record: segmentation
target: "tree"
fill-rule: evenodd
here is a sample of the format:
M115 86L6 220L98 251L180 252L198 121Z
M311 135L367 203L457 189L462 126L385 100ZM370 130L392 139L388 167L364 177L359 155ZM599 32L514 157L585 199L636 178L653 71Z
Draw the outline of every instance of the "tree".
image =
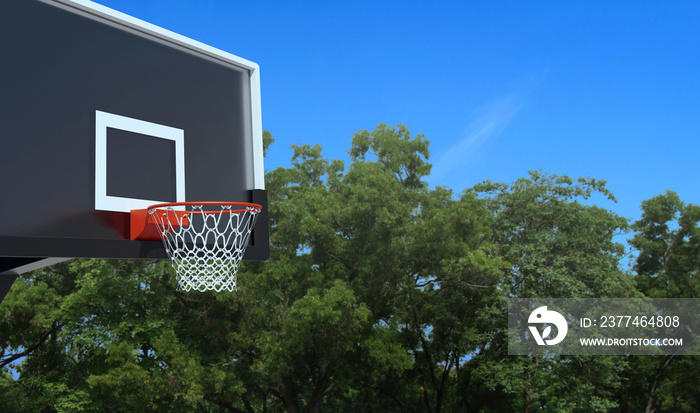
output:
M266 176L270 197L271 259L264 263L247 263L239 274L239 290L229 294L190 294L174 291L172 270L163 262L78 260L23 276L17 284L36 300L14 291L3 306L8 309L4 350L25 359L19 367L20 378L3 387L3 397L20 397L33 410L59 411L69 394L81 396L72 402L84 410L157 410L296 411L346 410L351 406L387 406L387 410L442 411L442 406L457 399L455 391L462 359L489 340L472 322L488 323L488 313L477 312L493 298L500 260L493 253L493 246L481 241L488 236L488 215L483 202L470 197L456 201L444 187L429 191L424 179L430 170L428 143L421 134L413 138L406 127L379 125L375 130L356 133L350 151L351 165L346 169L343 161L324 159L320 146L296 146L291 167L275 169ZM15 337L23 322L42 326L22 333L23 342ZM266 150L273 139L265 134ZM27 315L15 309L26 306Z
M239 269L237 292L191 293L176 291L172 266L166 261L74 260L20 276L0 308L0 405L9 412L171 411L176 412L301 412L360 411L404 412L603 411L693 411L698 409L698 383L685 374L697 368L695 358L551 357L507 356L507 299L514 297L636 297L635 279L648 295L683 291L694 295L697 264L697 209L668 196L645 202L643 219L635 225L634 246L640 249L635 278L618 264L625 251L612 237L627 230L626 220L590 202L595 195L614 200L602 181L533 172L511 184L484 182L456 197L449 188L427 186L429 143L422 135L412 136L406 127L383 125L354 134L347 162L325 159L319 145L295 145L291 165L267 173L272 258L265 262L247 262ZM274 140L264 133L265 152Z
M349 151L352 163L346 171L343 161L323 159L320 146L297 146L291 168L280 168L268 174L272 249L272 259L242 281L243 287L257 289L253 297L265 294L265 311L260 312L261 319L254 323L274 326L271 332L253 328L246 335L248 352L260 355L253 363L260 380L288 411L319 411L322 400L343 410L350 406L399 406L417 411L439 411L454 388L452 373L463 357L485 342L467 320L475 319L473 309L480 306L481 286L467 284L494 275L499 260L491 256L489 244L480 245L489 221L483 203L474 199L454 200L450 191L440 188L430 191L423 179L430 172L428 142L420 135L412 138L407 128L380 125L373 131L359 131L354 137ZM334 290L343 291L346 318L343 322L334 317L334 306L322 300ZM312 294L316 305L307 324L297 325L305 317L298 307L307 304ZM485 288L493 291L497 282L492 279Z
M615 198L605 186L606 182L588 178L579 178L575 181L570 177L544 174L539 171L529 171L529 178L520 178L511 185L486 182L477 185L470 191L487 197L490 210L494 213L494 236L504 258L511 264L501 286L508 295L522 298L535 297L583 298L590 297L625 297L635 293L633 279L620 270L619 262L625 253L624 245L614 241L614 236L625 233L628 228L626 219L596 205L582 204L595 194L615 203Z
M635 267L637 282L641 291L649 297L677 297L696 298L700 297L700 206L692 204L685 204L675 192L666 190L666 193L642 202L643 217L632 226L636 233L629 243L638 251Z
M668 191L642 203L642 217L631 226L636 232L630 243L638 252L634 267L638 287L646 296L654 298L699 298L700 291L700 206L684 203L674 191ZM623 398L630 409L649 412L688 412L700 410L700 379L687 373L698 369L698 356L670 356L640 357L632 358L627 376L629 385L625 387Z
M614 197L605 187L606 182L588 178L573 179L567 176L550 175L537 171L530 171L529 177L519 179L510 185L486 181L466 191L484 198L492 213L493 241L498 247L499 253L507 263L498 287L505 297L522 298L550 297L554 298L627 297L636 295L632 278L620 270L619 261L624 255L624 247L612 238L627 229L627 220L603 208L582 203L597 194L614 202ZM619 371L624 368L624 362L614 358L592 357L545 357L507 356L506 333L501 333L486 350L474 358L470 383L473 387L503 394L509 397L508 405L524 413L546 408L555 411L582 411L607 410L618 405L613 396L620 383ZM495 404L474 394L471 398L474 409L502 410L502 401L494 398ZM501 332L507 329L506 309L502 308L498 322Z
M10 338L2 341L6 361L17 361L17 355L25 359L16 367L19 377L0 397L16 404L16 411L180 411L187 411L177 398L196 400L198 395L189 385L195 372L189 371L183 375L175 374L168 360L176 360L176 344L163 339L177 325L173 318L164 317L171 305L177 305L175 296L170 295L170 275L162 263L143 261L73 260L21 276L3 303L4 313L1 336Z

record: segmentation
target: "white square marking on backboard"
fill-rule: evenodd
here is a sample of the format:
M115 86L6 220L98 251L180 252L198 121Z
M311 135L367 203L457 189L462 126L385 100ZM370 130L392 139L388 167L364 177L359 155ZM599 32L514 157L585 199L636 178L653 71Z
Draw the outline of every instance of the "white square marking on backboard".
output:
M95 148L95 210L122 212L129 212L133 209L144 209L151 205L171 201L169 200L149 200L111 196L107 195L107 127L173 141L175 145L175 156L176 202L185 202L184 130L100 111L96 111Z

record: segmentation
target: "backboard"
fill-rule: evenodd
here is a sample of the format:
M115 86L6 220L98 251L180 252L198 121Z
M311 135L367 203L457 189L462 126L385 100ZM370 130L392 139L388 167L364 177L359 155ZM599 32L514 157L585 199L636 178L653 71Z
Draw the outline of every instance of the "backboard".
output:
M264 205L243 259L264 261L269 255L267 204L264 180L259 71L256 64L91 2L82 0L4 0L0 30L3 41L3 63L0 67L0 141L3 157L0 167L2 207L0 211L0 273L18 273L71 257L130 258L168 258L160 241L131 241L129 235L129 211L162 202L203 201L229 201L252 202Z

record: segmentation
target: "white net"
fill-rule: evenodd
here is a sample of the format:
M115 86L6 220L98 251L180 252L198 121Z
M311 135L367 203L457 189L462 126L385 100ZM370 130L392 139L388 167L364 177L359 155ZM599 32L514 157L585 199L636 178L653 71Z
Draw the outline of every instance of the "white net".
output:
M172 206L152 208L147 212L153 216L168 254L172 260L172 264L177 274L177 289L188 291L195 290L200 291L214 290L219 292L225 289L231 291L236 289L237 273L240 262L248 245L252 228L260 211L259 207L246 206L242 209L237 205L219 204L215 205L189 205L186 210L176 209Z

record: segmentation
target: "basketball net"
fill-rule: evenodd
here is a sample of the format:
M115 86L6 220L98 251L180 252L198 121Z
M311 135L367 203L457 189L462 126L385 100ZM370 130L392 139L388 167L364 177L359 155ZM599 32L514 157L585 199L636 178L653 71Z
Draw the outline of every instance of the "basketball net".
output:
M177 289L187 291L195 290L202 291L213 290L219 292L223 290L234 291L236 287L238 268L250 240L250 235L257 216L260 211L260 206L247 206L243 209L234 210L231 204L209 204L205 205L188 205L187 210L175 209L182 207L172 206L158 206L149 208L148 213L152 215L160 233L163 242L177 275Z

